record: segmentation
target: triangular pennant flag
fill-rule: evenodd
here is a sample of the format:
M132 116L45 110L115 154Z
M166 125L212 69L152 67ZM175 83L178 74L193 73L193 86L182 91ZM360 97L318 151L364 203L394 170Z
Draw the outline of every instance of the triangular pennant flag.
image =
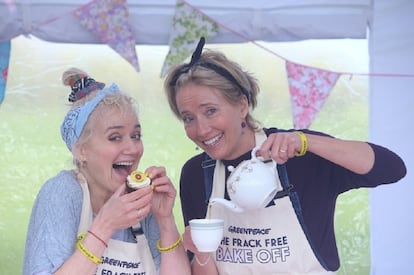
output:
M295 129L302 129L309 128L317 113L319 112L340 75L340 74L333 72L306 66L286 61L286 66L288 77L294 126Z
M137 54L136 55L135 38L128 19L129 15L126 0L96 0L82 6L74 11L73 15L78 18L81 24L95 35L100 38L101 42L108 45L130 63L132 64L136 71L140 71Z
M0 42L0 104L4 100L6 87L9 64L10 56L11 42L9 41L5 41L7 42Z
M176 5L175 14L173 18L173 22L169 45L169 51L164 62L161 74L161 78L165 75L171 67L182 62L192 54L201 36L203 36L207 41L218 33L219 28L216 22L213 21L195 9L186 4L185 1L179 0Z

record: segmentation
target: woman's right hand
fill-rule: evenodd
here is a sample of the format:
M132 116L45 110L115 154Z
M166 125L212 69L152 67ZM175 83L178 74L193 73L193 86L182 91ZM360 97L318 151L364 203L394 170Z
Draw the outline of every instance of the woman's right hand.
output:
M122 184L106 202L99 211L91 228L93 230L101 232L101 236L109 239L115 231L133 226L146 217L150 211L152 198L152 190L150 186L145 187L129 193L126 192L126 186Z

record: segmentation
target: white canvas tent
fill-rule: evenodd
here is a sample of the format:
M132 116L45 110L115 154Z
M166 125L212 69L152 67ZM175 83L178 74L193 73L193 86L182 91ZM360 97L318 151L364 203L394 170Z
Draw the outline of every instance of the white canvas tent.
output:
M414 219L410 213L414 206L414 179L410 170L414 167L414 151L411 140L414 135L411 121L414 111L411 105L414 100L414 94L411 90L414 85L414 52L412 48L414 41L414 0L315 0L209 1L191 0L187 1L233 31L224 28L211 42L222 43L245 42L247 38L251 40L278 41L292 41L323 38L367 38L369 42L370 68L371 72L384 74L385 76L371 76L370 81L370 103L369 140L383 145L399 153L405 161L408 169L408 175L398 184L380 187L371 191L370 203L371 229L371 274L408 274L412 273L411 250L414 245L414 237L411 231L414 226ZM74 43L100 43L98 39L85 30L70 16L61 16L89 1L16 0L7 2L16 4L12 12L6 1L0 2L0 42L21 34L31 34L47 41ZM174 0L137 0L128 2L131 24L134 29L137 44L168 44L171 25L175 4ZM48 20L55 20L52 24L46 24Z
M265 0L254 1L248 0L234 0L230 1L210 0L194 0L186 2L229 29L222 28L219 34L208 42L219 43L246 42L238 33L251 40L276 41L291 41L307 39L328 38L362 38L366 36L367 24L371 15L372 8L370 0L294 0L285 0L281 1ZM93 36L78 23L74 17L64 16L80 6L90 1L82 0L59 1L47 0L16 0L11 2L17 3L15 12L9 13L5 3L0 4L0 36L0 40L20 34L31 34L48 41L72 43L100 43L99 39ZM132 0L127 2L130 20L135 36L137 44L168 44L176 0ZM46 24L53 20L53 24Z

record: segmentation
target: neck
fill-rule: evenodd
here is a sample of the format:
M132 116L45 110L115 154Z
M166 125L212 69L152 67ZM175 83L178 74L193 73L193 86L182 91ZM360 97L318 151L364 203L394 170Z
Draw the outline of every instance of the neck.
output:
M84 172L86 171L79 171L77 177L79 181L81 181L85 182L88 187L89 191L90 199L91 204L93 213L97 214L109 197L108 196L107 192L105 191L106 189L96 183L92 180L88 178L87 173Z

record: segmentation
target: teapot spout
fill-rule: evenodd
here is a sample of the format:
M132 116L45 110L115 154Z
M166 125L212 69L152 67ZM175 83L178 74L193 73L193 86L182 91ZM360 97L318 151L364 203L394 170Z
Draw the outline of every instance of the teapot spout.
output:
M231 201L221 198L211 198L209 202L209 205L213 205L217 203L222 205L234 212L241 213L245 211L237 205Z

